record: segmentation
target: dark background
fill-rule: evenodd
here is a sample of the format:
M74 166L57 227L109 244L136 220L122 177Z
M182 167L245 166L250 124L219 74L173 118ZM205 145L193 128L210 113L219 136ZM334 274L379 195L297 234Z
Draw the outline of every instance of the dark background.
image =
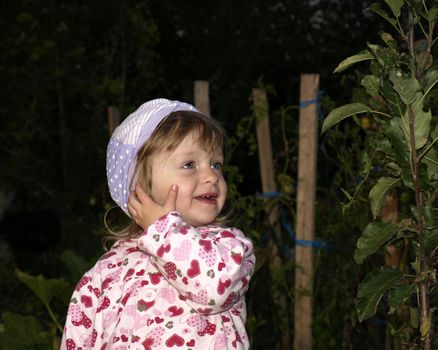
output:
M278 110L298 104L300 74L319 73L324 96L322 105L325 114L334 106L348 102L356 83L354 71L347 75L333 75L333 70L341 60L364 49L367 42L377 42L377 31L383 28L382 21L364 10L372 1L342 0L275 1L259 0L188 1L170 0L129 1L5 0L0 3L0 97L0 256L2 281L0 311L30 312L33 308L22 301L32 295L11 274L16 267L28 273L50 277L65 277L66 270L58 256L68 248L91 262L102 253L101 240L104 233L103 215L112 204L106 187L105 164L106 145L109 140L107 106L117 106L124 117L145 101L159 97L193 102L193 84L195 80L209 80L211 112L224 126L231 138L239 134L238 122L251 114L251 89L259 85L268 88L275 156L280 153ZM352 258L351 251L357 236L346 221L343 231L330 220L339 221L339 201L330 189L336 179L337 183L354 180L354 175L335 159L338 145L322 140L318 164L318 210L325 215L316 226L326 229L319 232L338 244L345 244L341 256L329 255L332 278L344 283L337 273L351 273L344 263ZM238 167L240 179L233 184L242 196L252 196L261 190L257 155L251 142L254 135L231 155L230 164ZM342 347L342 331L354 336L352 329L357 326L350 311L331 330L328 324L336 307L322 299L323 311L314 331L320 333L320 346ZM262 315L261 335L266 336L275 317L259 305L248 312ZM356 283L360 276L355 270L350 282L343 285L349 304L343 309L352 310ZM291 142L296 144L298 111L294 110L287 118ZM351 153L350 163L354 161L355 142L342 140L344 153ZM291 164L288 169L291 180L295 177L296 164ZM258 348L270 348L261 341Z

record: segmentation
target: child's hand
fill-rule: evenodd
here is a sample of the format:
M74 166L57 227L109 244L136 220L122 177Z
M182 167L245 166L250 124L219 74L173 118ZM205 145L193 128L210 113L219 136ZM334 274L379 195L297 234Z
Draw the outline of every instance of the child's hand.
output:
M143 190L137 183L135 190L130 195L128 201L128 209L134 221L141 227L145 229L162 216L176 209L176 202L178 191L177 185L172 185L169 190L165 204L162 206L153 201Z

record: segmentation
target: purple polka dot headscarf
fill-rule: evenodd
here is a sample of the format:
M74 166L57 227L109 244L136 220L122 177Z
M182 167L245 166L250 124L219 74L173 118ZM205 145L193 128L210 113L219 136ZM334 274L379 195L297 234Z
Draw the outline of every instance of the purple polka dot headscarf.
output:
M134 112L127 117L115 130L109 142L107 150L107 165L106 165L108 184L112 199L116 202L127 215L130 216L127 206L129 194L131 190L129 187L136 165L136 156L139 150L142 146L150 137L153 131L162 120L171 113L175 111L198 111L195 107L187 103L160 98L149 101L143 104Z

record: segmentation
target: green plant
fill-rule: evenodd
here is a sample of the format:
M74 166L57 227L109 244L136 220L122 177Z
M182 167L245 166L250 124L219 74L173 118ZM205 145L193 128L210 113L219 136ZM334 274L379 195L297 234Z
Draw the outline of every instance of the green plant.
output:
M369 44L367 49L342 61L334 72L340 72L354 64L365 61L370 61L368 74L362 76L361 83L364 93L355 95L355 102L332 110L324 122L322 133L346 118L361 115L372 120L367 125L366 135L367 145L363 154L362 172L364 179L358 186L356 194L365 181L371 181L373 185L369 193L369 201L374 220L365 227L358 241L354 256L357 263L362 263L371 255L389 245L395 245L403 254L402 263L396 268L383 266L368 274L359 286L356 307L361 321L375 315L378 304L387 295L390 311L409 308L410 314L398 328L392 327L392 334L399 337L401 346L422 344L424 349L432 349L433 315L431 296L436 290L436 269L438 254L438 215L435 201L438 193L438 155L435 144L438 139L437 118L432 115L432 108L436 106L438 67L432 55L432 49L436 40L435 27L438 16L438 8L435 1L417 0L385 0L388 12L378 3L371 5L369 9L386 20L396 30L397 38L386 32L378 33L384 45ZM388 192L395 190L404 195L402 204L409 204L409 210L401 213L396 223L381 222L381 210ZM348 199L355 201L354 195ZM420 323L415 323L417 315Z

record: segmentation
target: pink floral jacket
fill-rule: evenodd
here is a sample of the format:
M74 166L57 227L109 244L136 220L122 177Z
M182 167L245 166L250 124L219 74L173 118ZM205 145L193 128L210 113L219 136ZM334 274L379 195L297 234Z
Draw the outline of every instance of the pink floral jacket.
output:
M248 349L249 343L245 329L246 311L244 295L255 264L252 242L237 228L225 228L212 225L196 228L185 224L178 212L171 212L155 222L137 239L119 240L81 279L75 289L69 307L61 346L61 350L110 349L116 350L191 349L207 350L236 349Z

